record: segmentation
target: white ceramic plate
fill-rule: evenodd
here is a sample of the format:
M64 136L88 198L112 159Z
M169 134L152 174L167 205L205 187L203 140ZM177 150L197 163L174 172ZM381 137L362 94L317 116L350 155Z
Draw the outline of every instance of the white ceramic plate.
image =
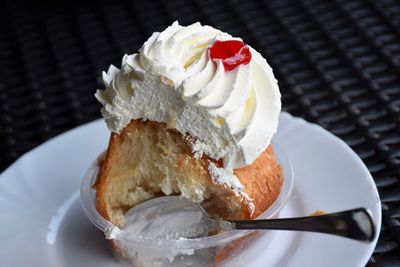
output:
M101 232L88 221L80 205L79 190L81 179L93 159L106 148L109 134L103 122L98 120L67 132L45 143L24 155L0 175L0 266L7 266L121 266L110 254ZM353 151L343 142L320 127L282 113L280 120L280 127L274 141L285 150L293 166L295 183L293 195L281 213L281 217L305 216L319 209L330 212L359 207L367 207L372 211L380 232L381 213L379 196L372 178L366 167ZM377 238L370 244L364 244L342 238L320 234L279 231L274 236L273 242L269 242L264 255L249 256L248 266L302 266L347 267L364 266L373 252ZM264 245L261 239L256 245Z

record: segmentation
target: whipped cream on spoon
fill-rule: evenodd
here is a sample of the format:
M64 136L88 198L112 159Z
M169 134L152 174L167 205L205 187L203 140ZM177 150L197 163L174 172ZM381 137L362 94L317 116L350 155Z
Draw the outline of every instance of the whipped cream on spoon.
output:
M118 234L132 235L139 236L150 239L189 239L206 237L213 233L232 230L282 230L303 231L330 234L368 243L372 241L376 234L376 228L374 220L368 210L364 208L353 209L340 212L316 216L278 219L254 220L228 221L209 217L199 204L178 196L166 196L152 199L134 207L125 214L126 221L124 226L120 230Z

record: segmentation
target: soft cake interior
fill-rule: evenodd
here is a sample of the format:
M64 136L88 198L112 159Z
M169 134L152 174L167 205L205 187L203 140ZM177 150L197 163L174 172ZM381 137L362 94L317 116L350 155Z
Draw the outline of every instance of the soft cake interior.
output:
M181 135L173 130L169 130L162 124L151 122L138 121L131 122L119 135L115 134L111 135L110 145L105 157L102 161L102 165L97 182L94 186L97 190L96 205L111 221L120 226L124 223L124 213L132 207L144 201L158 196L179 194L201 204L206 199L224 197L226 201L232 198L233 204L237 208L235 195L227 191L221 186L214 184L208 171L208 159L196 160L192 155L191 148Z

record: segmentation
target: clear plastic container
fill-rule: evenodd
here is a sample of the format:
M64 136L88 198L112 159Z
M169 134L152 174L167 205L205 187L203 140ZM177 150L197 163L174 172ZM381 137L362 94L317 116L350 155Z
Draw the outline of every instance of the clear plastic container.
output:
M115 256L119 259L133 266L227 266L243 266L252 257L262 254L266 248L265 240L262 246L257 246L253 244L262 237L269 234L267 240L272 240L271 231L261 231L243 230L241 231L231 231L208 237L195 239L177 240L145 239L139 236L134 237L121 234L116 235L115 239L110 239L110 244ZM95 191L92 187L96 179L98 170L97 159L90 167L82 181L81 188L81 197L83 208L90 221L108 236L110 235L110 230L115 229L115 226L101 216L97 211L95 207ZM272 144L279 163L283 166L284 176L284 180L280 194L273 204L258 219L276 218L288 199L292 191L293 183L293 174L292 167L289 160L284 152L278 145Z

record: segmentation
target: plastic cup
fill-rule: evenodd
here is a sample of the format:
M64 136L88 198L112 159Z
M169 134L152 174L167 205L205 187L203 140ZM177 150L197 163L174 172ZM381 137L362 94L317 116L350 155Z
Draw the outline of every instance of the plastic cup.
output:
M261 256L266 249L267 245L273 240L273 231L248 230L242 231L237 230L225 232L220 234L202 238L181 240L146 239L140 236L118 234L115 239L111 239L111 248L117 258L133 266L230 266L234 263L236 267L245 265L249 258ZM115 226L100 215L95 207L95 191L92 186L96 180L99 167L96 159L90 167L82 181L81 188L81 197L83 208L87 216L92 223L108 236L110 229L115 229ZM272 145L278 161L283 168L284 175L284 179L280 194L274 202L258 219L276 218L286 203L293 189L293 171L289 160L283 150L277 144ZM254 244L261 238L263 238L263 246Z

